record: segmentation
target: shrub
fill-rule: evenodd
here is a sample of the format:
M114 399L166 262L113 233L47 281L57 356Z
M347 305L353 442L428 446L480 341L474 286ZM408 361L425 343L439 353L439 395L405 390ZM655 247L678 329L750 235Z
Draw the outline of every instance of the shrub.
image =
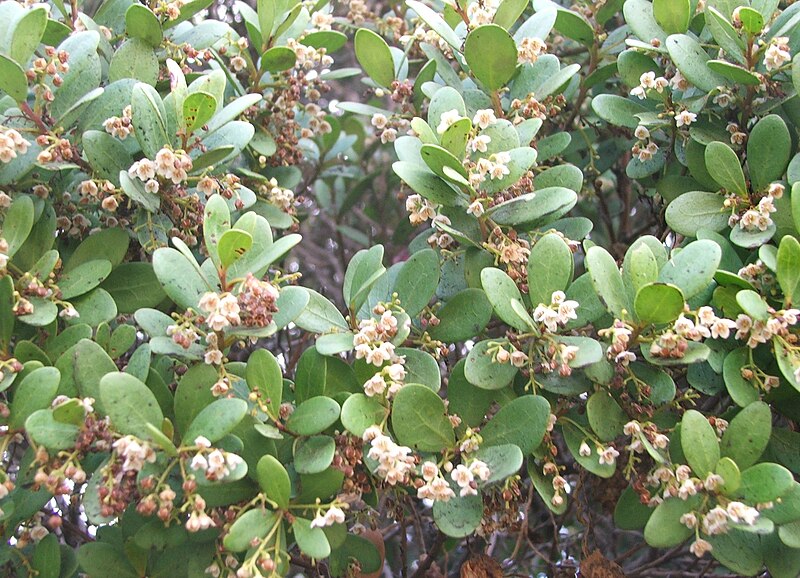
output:
M775 0L601 0L569 6L547 0L489 0L436 4L261 0L254 5L207 0L64 2L0 2L0 425L0 561L5 575L91 578L308 575L379 576L383 565L402 576L559 574L580 568L582 575L694 575L698 557L737 575L800 575L800 353L797 304L800 300L800 155L795 154L800 123L800 4Z

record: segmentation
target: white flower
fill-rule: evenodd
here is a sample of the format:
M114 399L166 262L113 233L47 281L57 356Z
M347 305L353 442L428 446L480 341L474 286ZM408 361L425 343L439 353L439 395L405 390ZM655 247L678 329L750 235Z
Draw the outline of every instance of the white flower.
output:
M613 447L610 446L606 448L597 447L597 452L599 455L599 463L601 464L614 465L617 457L619 456L619 452Z
M453 109L443 113L440 118L440 123L437 128L437 133L442 134L453 124L463 118L457 109Z
M765 53L764 62L765 66L768 71L773 71L778 69L791 60L791 55L788 44L788 38L784 37L777 37L772 39L772 41Z
M580 446L579 451L580 456L585 457L587 457L591 455L591 449L589 445L584 441L585 442L582 442Z
M484 153L488 151L488 145L491 141L491 137L488 135L478 135L469 141L467 146L473 153L478 152L484 152Z
M694 122L698 119L696 114L684 109L684 110L675 115L676 127L680 128L684 126L688 127Z
M494 123L497 119L493 110L491 109L479 109L476 113L473 119L473 125L477 126L481 129L486 129L490 125ZM444 115L441 117L444 118Z
M699 558L703 556L707 553L712 551L712 545L707 541L703 539L698 539L691 544L689 550L693 554Z
M649 130L645 127L641 125L638 125L634 132L635 137L640 140L645 140L649 138L650 134Z
M476 218L481 216L484 214L485 210L483 205L479 199L477 199L471 203L467 209L467 213L472 215L476 217Z

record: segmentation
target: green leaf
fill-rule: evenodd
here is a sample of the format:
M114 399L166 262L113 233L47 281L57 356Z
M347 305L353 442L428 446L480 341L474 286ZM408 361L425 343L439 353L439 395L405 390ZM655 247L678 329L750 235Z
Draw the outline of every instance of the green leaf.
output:
M367 74L380 86L389 87L395 78L395 69L394 60L386 42L381 36L366 28L360 28L355 34L355 52L357 60Z
M382 245L377 245L368 249L361 250L355 254L348 265L343 282L343 297L350 310L357 311L366 299L374 283L385 273L386 269L382 264L384 249Z
M13 60L22 65L26 65L39 45L46 29L48 21L48 10L43 6L37 6L20 13L20 17L8 24L11 34L8 54Z
M758 503L770 502L777 499L793 487L794 479L791 472L783 466L773 463L760 463L743 470L741 474L741 484L738 492L749 502Z
M747 188L743 171L738 157L734 151L726 144L718 141L713 141L705 148L705 162L709 173L719 185L729 193L733 193L742 196L747 196Z
M529 331L534 325L533 320L524 308L512 306L514 302L522 304L522 296L516 284L505 272L497 268L487 267L481 271L481 281L483 288L497 315L504 322L521 331Z
M666 38L666 47L673 62L687 80L696 87L708 93L718 87L726 84L725 79L708 67L707 62L710 58L700 43L690 36L683 34L674 34Z
M627 0L623 6L623 12L626 22L640 41L649 44L654 39L660 40L662 46L666 39L666 33L655 20L653 7L652 3L646 0Z
M480 431L484 441L482 447L487 447L505 444L513 444L518 446L526 455L539 445L544 437L549 420L550 412L550 405L544 397L536 395L523 395L503 406Z
M709 60L707 64L710 69L716 73L736 83L749 86L756 86L760 84L760 78L754 73L741 66L735 65L723 60Z
M264 455L259 460L256 468L258 481L261 488L267 498L275 502L279 507L284 509L288 507L291 493L291 482L288 474L281 462L271 455Z
M681 523L681 517L697 508L700 503L700 496L690 496L686 501L679 498L668 498L656 507L646 524L644 531L645 541L651 546L657 548L670 548L678 545L694 534L694 530Z
M144 153L149 159L154 159L159 150L172 141L167 134L166 112L160 96L152 86L140 82L134 86L131 94L132 122L134 129L134 134Z
M34 205L30 195L17 195L6 212L3 224L3 237L8 245L7 255L12 258L25 242L30 234L34 223Z
M653 12L656 22L669 34L682 33L687 32L692 14L692 9L690 0L653 0Z
M492 360L492 356L487 352L493 343L490 339L477 343L470 351L466 359L465 370L465 375L470 384L482 389L489 390L501 389L507 386L516 376L518 369L509 363L503 364Z
M523 462L523 455L518 445L513 444L505 444L481 448L476 452L475 457L486 463L492 473L485 483L489 484L500 481L504 481L509 477L517 473L522 466Z
M291 431L299 435L308 436L322 432L339 420L340 411L340 407L338 403L329 397L321 396L317 396L308 399L299 405L289 417L286 423L286 427Z
M787 235L782 238L777 253L777 278L784 295L784 303L786 307L791 307L792 305L800 303L800 242L793 236Z
M721 455L732 459L741 470L747 469L760 458L767 446L772 432L772 415L768 405L760 400L747 406L732 419L723 436L721 444Z
M483 290L472 288L461 291L448 300L442 308L436 314L439 320L438 325L429 328L429 334L432 339L443 341L450 343L468 340L480 334L490 321L493 309L491 304Z
M232 552L241 552L246 550L251 547L251 541L255 539L259 540L264 538L274 527L277 522L276 518L276 514L264 508L254 508L237 517L228 532L223 539L223 544L226 549Z
M681 424L681 447L686 458L695 475L704 479L708 474L713 472L720 457L720 448L715 431L704 415L695 410L689 410L684 414Z
M454 206L463 202L458 192L449 184L434 174L429 170L414 163L405 161L399 161L392 164L393 171L415 192L434 203L450 206Z
M739 17L743 27L746 32L753 36L759 35L762 31L764 27L764 17L758 11L743 5L739 11Z
M364 394L360 393L356 393L348 397L342 405L341 414L342 425L353 434L359 437L363 436L363 434L370 426L380 424L386 417L389 411L375 398L368 397Z
M399 443L421 451L437 452L452 447L455 441L453 427L447 415L444 403L440 397L429 388L422 385L411 384L403 387L396 395L394 400L391 419L392 427Z
M150 424L160 429L163 419L163 413L152 391L138 379L126 373L114 372L107 374L100 379L99 386L100 398L106 413L111 420L113 427L122 434L134 435L143 439L152 439L146 428L146 424Z
M463 538L472 534L478 527L483 516L483 502L480 495L468 495L470 496L452 498L446 502L438 500L433 503L433 517L438 529L447 536L454 538Z
M574 266L572 251L560 235L552 233L544 236L537 241L531 249L527 265L527 275L530 300L532 304L550 304L553 292L566 290L572 280Z
M122 550L107 542L96 541L83 544L78 550L77 557L82 570L90 576L98 578L136 578L141 574L136 572Z
M8 422L9 428L13 430L21 429L30 415L36 411L48 408L55 397L58 390L61 377L60 371L54 367L39 367L26 375L19 384L15 385L14 396L10 406L11 415Z
M617 437L622 434L624 425L630 420L614 398L606 392L602 391L598 391L589 397L586 406L587 417L590 425L601 441L607 442L612 441Z
M498 25L508 30L514 25L529 3L529 0L503 0L500 4L493 18L493 23ZM542 35L540 38L544 38Z
M190 135L208 123L216 112L218 103L214 96L206 92L200 91L189 93L183 102L182 109L183 122L186 130L186 134Z
M328 436L322 436L320 435L301 439L297 444L294 451L295 469L299 474L317 474L322 472L329 467L335 454L336 446L334 439Z
M0 54L0 89L12 98L18 102L24 102L28 95L28 80L22 67L4 54Z
M726 388L733 401L741 407L745 407L757 401L760 397L759 392L755 385L749 381L744 379L741 373L742 369L749 364L750 349L746 347L742 347L731 352L726 356L723 365L723 375Z
M712 240L699 240L691 243L679 251L673 252L672 257L661 269L658 281L675 285L683 292L684 297L688 300L707 288L712 281L715 273L719 266L722 255L721 248Z
M158 81L159 63L154 49L146 41L135 38L131 38L123 43L114 53L109 68L109 81L113 82L119 80L128 78L135 79L152 86Z
M425 23L456 51L460 51L462 42L449 25L445 21L440 14L421 2L414 0L407 0L406 5L412 9Z
M119 314L131 314L143 308L155 307L163 301L166 296L154 272L152 264L144 262L129 262L116 267L100 286L110 294L116 304Z
M339 331L346 331L350 329L344 318L333 303L315 291L305 288L310 298L307 306L303 311L295 320L296 325L309 332L321 334Z
M248 232L237 229L230 229L222 234L219 239L217 249L222 267L226 269L241 258L253 247L253 236Z
M585 442L594 448L596 444L574 425L567 422L562 425L562 430L567 447L575 460L584 468L592 474L605 478L609 478L613 476L616 470L616 461L614 464L600 463L599 456L595 450L588 456L582 456L580 453L580 446Z
M629 128L634 129L642 122L635 115L648 111L642 104L633 100L612 94L601 94L592 99L592 110L601 118L605 121L617 126L623 126Z
M276 418L279 414L283 391L283 378L281 369L275 356L268 349L256 349L248 359L245 377L249 388L258 392L260 401L268 407L272 416Z
M753 189L757 191L765 190L773 181L782 179L788 165L791 153L793 149L791 137L785 122L780 116L773 114L760 119L751 131L747 145L747 151L748 167Z
M309 520L303 518L297 517L292 524L292 529L298 546L303 553L313 559L320 559L328 557L331 552L331 547L324 531L320 528L316 527L312 528Z
M587 269L596 292L605 303L607 310L621 320L624 316L623 311L628 312L632 311L621 275L614 258L603 248L596 246L590 248L587 252L585 260Z
M517 59L517 51L516 44L508 32L500 26L493 24L478 26L467 35L464 50L464 56L474 76L491 91L499 90L510 80L516 71Z
M769 310L767 304L757 292L750 290L741 290L736 295L737 304L749 315L756 320L766 321L769 317Z
M288 70L295 66L297 58L294 50L284 46L274 46L266 51L262 56L261 63L261 69L271 72L280 72Z
M533 0L534 9L538 12L544 10L554 8L558 10L558 15L556 20L555 27L560 33L569 38L587 46L592 44L595 38L594 29L585 17L577 12L566 9L551 0Z
M208 284L195 267L181 252L167 247L156 250L153 256L153 267L156 275L161 283L164 290L170 298L182 308L197 308L202 295L211 290Z
M248 412L248 404L244 400L232 398L225 398L217 400L205 407L199 412L183 435L184 444L194 444L196 437L203 436L213 443L218 441L233 431Z
M665 215L667 223L675 232L688 237L697 237L698 232L702 229L708 229L714 231L721 231L727 227L730 214L724 206L725 198L718 193L691 191L680 195L668 205Z
M63 299L70 299L86 293L103 282L110 273L112 269L112 265L109 261L102 259L98 259L83 263L71 270L60 278L59 285Z
M673 285L658 283L650 283L643 286L637 291L634 303L634 307L637 317L642 321L646 323L662 324L671 322L678 318L683 311L685 303L684 297L680 289Z
M424 249L413 254L400 268L394 282L394 290L398 295L401 305L409 317L415 318L428 304L434 295L440 279L439 257L435 250L429 249Z
M130 37L140 39L146 42L153 47L157 47L161 44L163 37L161 23L153 12L145 6L140 4L132 4L125 13L125 17L126 31Z

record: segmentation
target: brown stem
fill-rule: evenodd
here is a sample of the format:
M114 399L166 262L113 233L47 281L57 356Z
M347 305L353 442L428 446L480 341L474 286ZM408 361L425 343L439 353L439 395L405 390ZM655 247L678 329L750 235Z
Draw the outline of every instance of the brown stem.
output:
M40 115L31 109L27 102L19 102L19 108L28 119L35 123L40 130L42 134L47 134L50 132L50 128L45 124Z

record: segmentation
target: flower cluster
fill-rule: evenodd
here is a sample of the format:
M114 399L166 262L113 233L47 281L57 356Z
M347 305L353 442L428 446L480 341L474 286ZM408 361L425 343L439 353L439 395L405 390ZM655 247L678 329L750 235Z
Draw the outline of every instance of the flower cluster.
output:
M419 225L435 218L437 206L426 199L417 194L412 194L407 197L405 207L409 214L409 220L412 225Z
M630 93L631 96L635 96L641 100L645 99L647 96L647 91L652 89L658 93L662 93L666 87L670 85L669 81L663 77L656 77L655 72L650 71L643 73L640 77L640 84L632 89Z
M789 44L789 39L786 37L774 37L771 41L765 52L764 59L764 64L767 70L771 72L778 70L792 59Z
M416 460L410 447L397 445L389 436L384 435L380 428L374 425L368 428L363 435L363 440L370 443L371 447L367 455L371 459L379 462L375 473L390 485L403 484L407 483L416 466Z
M496 12L500 4L500 0L482 0L484 1L470 3L467 8L467 15L469 27L474 28L482 25L491 24L494 18ZM453 1L449 3L455 4Z
M123 109L121 117L110 117L103 122L103 128L111 135L122 140L126 138L133 132L132 117L132 109L131 105L128 105Z
M765 231L774 224L771 215L777 210L774 204L774 197L768 194L760 199L756 206L749 209L740 217L733 214L729 220L729 226L734 226L737 221L741 229L748 231Z
M598 460L601 465L614 465L616 462L616 458L621 454L612 446L603 446L599 444L595 448L598 456ZM586 457L591 456L592 452L588 443L585 441L581 443L579 450L579 455Z
M0 132L0 162L9 163L20 154L26 154L31 143L24 138L16 129L5 129Z
M651 159L659 149L659 148L655 141L650 140L650 131L645 127L640 125L634 130L634 135L638 140L636 144L632 147L631 152L637 157L640 162L645 162Z
M208 326L214 331L221 331L231 325L239 325L241 322L240 314L241 310L238 299L231 293L218 294L213 292L207 292L201 298L199 304L200 309L206 314L205 321Z
M193 533L208 529L215 526L213 519L205 512L206 504L205 500L198 495L196 495L192 504L192 511L185 525L186 530Z
M518 62L532 64L536 62L541 54L547 51L547 44L542 39L535 37L524 37L518 45Z
M699 342L706 338L725 339L729 337L731 330L735 328L736 324L733 320L717 317L711 307L705 306L698 309L695 322L681 314L673 324L672 328L659 335L658 339L651 344L650 353L655 356L666 358L682 358L687 350L689 341Z
M203 436L200 436L194 440L194 444L200 448L191 461L190 468L195 471L202 471L208 481L219 481L225 478L243 462L243 459L238 455L220 450L211 448L211 442Z
M342 524L345 520L345 513L339 506L330 506L324 514L319 510L310 525L313 528L322 528L336 524Z
M239 314L242 325L249 327L265 327L271 323L273 316L278 310L276 303L280 295L278 288L270 282L257 279L252 273L248 273L245 279L241 284L238 296Z
M426 499L445 502L456 496L455 493L442 475L439 468L434 462L426 461L421 465L421 474L423 482L417 484L417 497L421 499Z
M357 359L365 359L367 363L380 367L386 362L402 363L402 359L395 354L395 345L390 341L398 332L398 320L391 311L386 309L382 304L378 304L373 311L376 315L380 315L379 319L371 318L359 321L359 331L354 335L353 342Z
M133 436L129 435L119 439L113 443L113 448L123 460L122 469L124 472L131 471L139 471L144 467L145 463L154 463L157 457L156 453L148 443L138 439Z
M577 315L576 310L579 305L575 300L566 300L566 295L561 291L556 291L552 293L550 305L540 304L534 309L533 320L541 324L551 333L558 331L559 325L566 325L570 320L577 319Z
M192 161L188 154L181 150L175 151L165 147L158 151L155 161L145 158L134 163L130 168L128 172L131 177L135 177L144 182L146 192L157 193L160 185L156 179L157 176L170 181L174 184L179 184L187 179L188 171L192 169Z
M403 387L406 373L402 358L396 356L396 361L385 367L378 373L374 374L371 378L364 383L364 392L369 397L385 395L387 399L391 399Z
M289 38L286 43L286 46L295 52L296 60L295 68L299 69L310 70L319 66L326 70L333 64L334 60L331 56L327 55L324 48L315 49L313 47L302 44L294 39Z
M459 495L462 497L470 495L477 495L477 485L476 478L481 481L486 482L492 474L486 463L478 459L474 459L467 465L461 464L455 467L451 472L451 477L460 489Z
M295 197L292 190L279 186L277 179L273 177L266 184L261 186L260 191L266 196L268 201L285 212L289 212L292 208L295 201Z
M745 314L740 314L737 318L735 323L736 331L735 338L739 340L746 340L747 346L753 349L760 344L766 343L774 336L779 336L784 337L788 335L788 327L795 325L800 317L800 310L796 309L781 310L783 311L772 312L770 316L766 321L759 319L754 320L749 316Z

